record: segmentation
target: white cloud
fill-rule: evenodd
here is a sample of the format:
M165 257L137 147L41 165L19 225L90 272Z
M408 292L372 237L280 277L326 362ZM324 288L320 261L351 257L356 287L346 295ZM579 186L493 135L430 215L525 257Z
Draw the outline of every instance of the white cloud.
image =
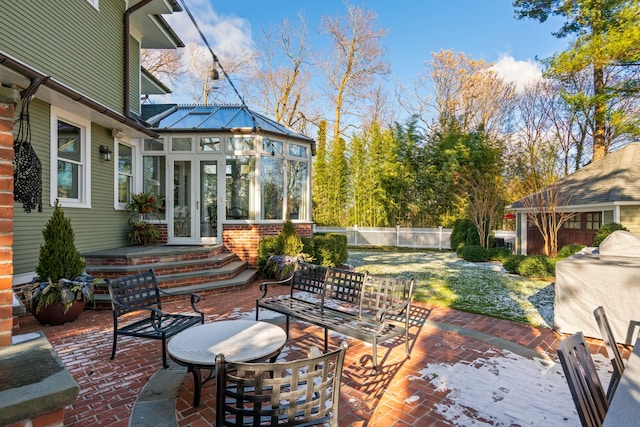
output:
M218 55L232 55L255 50L250 23L246 19L234 16L223 16L214 11L209 1L191 1L188 6L198 25L214 52ZM206 47L196 28L185 11L165 16L168 22L185 44L194 43Z
M518 91L522 91L525 86L542 78L542 71L540 67L536 62L529 60L525 61L517 60L511 56L507 55L503 55L492 67L495 72L506 81L514 83Z

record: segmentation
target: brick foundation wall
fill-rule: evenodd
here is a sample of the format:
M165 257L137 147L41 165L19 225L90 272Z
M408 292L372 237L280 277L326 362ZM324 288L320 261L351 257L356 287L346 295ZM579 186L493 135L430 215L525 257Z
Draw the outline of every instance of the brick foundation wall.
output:
M259 242L265 237L278 235L283 228L283 224L225 224L223 227L223 243L227 251L235 253L241 260L246 261L252 266L257 266L257 251ZM300 237L311 237L313 233L313 225L310 223L299 223L294 225L297 233Z
M13 310L12 276L13 272L12 258L13 232L13 161L14 157L13 144L13 124L15 107L13 90L0 86L0 347L11 345L12 332L14 327Z

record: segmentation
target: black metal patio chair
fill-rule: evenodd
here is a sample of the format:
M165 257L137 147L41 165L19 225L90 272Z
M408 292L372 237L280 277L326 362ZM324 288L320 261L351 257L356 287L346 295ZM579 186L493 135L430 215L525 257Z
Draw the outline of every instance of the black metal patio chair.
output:
M602 305L593 310L595 318L601 332L602 339L605 344L607 350L608 356L611 361L613 368L613 372L607 391L607 398L610 403L622 376L624 369L624 363L605 311Z
M558 349L558 355L576 408L583 427L600 427L604 420L609 404L604 390L597 373L596 368L583 336L583 332L578 332L562 341Z

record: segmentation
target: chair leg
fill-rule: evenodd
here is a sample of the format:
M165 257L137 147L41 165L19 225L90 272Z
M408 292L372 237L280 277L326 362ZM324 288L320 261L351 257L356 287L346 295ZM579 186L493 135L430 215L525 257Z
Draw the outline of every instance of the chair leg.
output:
M373 350L372 348L373 354L373 360L372 358L373 367L371 375L377 375L378 371L377 351L377 340L374 336L373 343Z
M115 356L116 351L117 339L117 333L118 332L114 331L113 338L112 351L111 356L111 360L113 360Z
M162 360L163 366L166 370L168 368L166 352L166 338L162 338Z

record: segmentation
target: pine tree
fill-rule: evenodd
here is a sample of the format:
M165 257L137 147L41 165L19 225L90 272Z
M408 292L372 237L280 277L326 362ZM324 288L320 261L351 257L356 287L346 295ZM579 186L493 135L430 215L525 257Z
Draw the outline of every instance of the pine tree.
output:
M50 278L54 283L63 277L72 280L81 275L85 267L85 262L76 248L70 219L66 218L62 209L59 205L58 200L56 200L53 213L43 230L44 244L40 247L39 258L39 263L36 270L40 281L46 281Z

